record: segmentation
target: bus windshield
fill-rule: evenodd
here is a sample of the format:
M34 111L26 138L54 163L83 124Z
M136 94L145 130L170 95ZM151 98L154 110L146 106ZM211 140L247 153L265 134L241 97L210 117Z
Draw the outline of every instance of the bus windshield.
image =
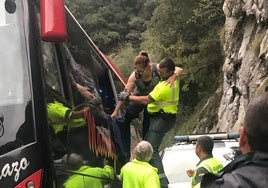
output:
M35 137L33 126L33 118L31 98L30 72L28 64L29 60L27 40L28 37L25 31L26 23L21 20L22 15L26 16L27 11L23 10L23 6L18 6L9 13L5 10L3 0L0 6L0 34L1 38L0 49L1 59L0 80L1 78L0 87L0 154L2 154L34 141ZM23 135L26 131L28 136ZM23 3L19 1L18 4Z

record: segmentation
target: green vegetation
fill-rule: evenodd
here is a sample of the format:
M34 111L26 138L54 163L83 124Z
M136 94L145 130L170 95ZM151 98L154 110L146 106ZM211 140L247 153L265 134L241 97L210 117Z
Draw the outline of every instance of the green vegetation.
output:
M223 0L125 0L101 0L97 1L89 0L66 0L67 5L90 36L103 52L109 55L112 60L118 65L127 78L133 69L133 60L140 50L146 50L150 55L153 62L158 62L164 57L170 57L174 59L177 65L184 67L184 71L181 81L181 88L180 110L176 127L171 131L166 145L170 143L170 139L175 135L192 133L196 128L196 126L200 126L200 131L209 131L217 121L216 109L220 101L220 93L214 93L220 84L221 70L223 62L223 57L221 45L224 21L225 18L222 10ZM210 96L211 103L205 106Z

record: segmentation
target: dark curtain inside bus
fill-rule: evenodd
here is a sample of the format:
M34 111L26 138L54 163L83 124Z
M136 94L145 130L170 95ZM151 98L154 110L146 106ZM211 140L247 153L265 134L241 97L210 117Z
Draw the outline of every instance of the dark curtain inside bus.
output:
M34 142L34 127L33 120L32 103L33 102L29 101L26 106L25 111L25 120L20 126L16 134L16 136L15 140L4 144L5 145L0 146L0 155L4 154L17 148L32 142ZM0 120L0 125L2 126L1 130L5 129L4 128L4 118L3 116Z

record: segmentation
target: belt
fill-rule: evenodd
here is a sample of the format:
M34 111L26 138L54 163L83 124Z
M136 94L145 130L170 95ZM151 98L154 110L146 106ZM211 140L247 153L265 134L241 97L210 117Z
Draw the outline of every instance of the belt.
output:
M152 113L148 114L152 117L156 117L169 118L176 118L176 114L170 113L166 113L162 110L159 111L154 113Z

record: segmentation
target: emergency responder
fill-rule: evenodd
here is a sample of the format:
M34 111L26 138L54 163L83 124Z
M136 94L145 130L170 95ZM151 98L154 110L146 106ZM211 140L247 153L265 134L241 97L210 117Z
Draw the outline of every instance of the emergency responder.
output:
M131 74L128 79L127 83L124 90L126 92L131 93L136 96L141 96L148 95L158 83L161 79L159 74L157 70L158 64L152 62L149 55L146 51L141 51L138 56L136 56L134 60L134 64L135 70ZM130 142L131 138L130 129L130 124L133 119L138 117L139 113L143 111L142 134L142 139L144 139L149 127L149 122L150 116L149 118L147 110L147 105L134 101L132 101L126 104L126 112L124 116L124 121L123 132L122 137L124 141L127 157L126 157L128 162L131 155ZM175 67L174 74L167 79L167 81L171 86L177 78L177 77L181 75L183 71L183 69L179 67ZM117 116L119 110L124 102L119 100L111 116L113 118Z
M122 179L123 183L123 188L160 188L160 184L159 179L157 172L157 168L154 167L149 164L149 160L151 159L153 151L152 145L147 141L142 141L137 144L137 145L134 150L134 159L126 164L121 168L120 178Z
M197 140L196 145L195 152L198 157L199 157L200 161L199 161L195 170L191 169L187 170L186 172L189 177L191 177L191 184L193 188L197 188L200 187L200 183L202 179L205 174L210 172L215 174L220 171L223 167L222 163L220 161L213 157L212 152L214 145L214 143L210 136L200 136Z
M163 188L168 187L169 182L165 174L161 158L159 154L159 147L165 134L174 127L176 120L176 114L178 109L179 93L179 79L176 79L172 85L169 85L167 80L174 75L175 65L172 59L168 58L165 58L160 61L158 68L158 73L161 79L161 80L147 96L137 96L131 95L126 92L121 92L119 95L119 100L126 101L130 101L139 102L143 104L147 104L147 110L149 114L150 119L149 129L144 139L150 142L153 148L153 154L150 164L158 168L158 170L161 186Z
M70 176L64 184L64 188L86 188L90 187L95 188L103 188L105 184L109 184L109 180L113 180L115 176L114 175L114 169L108 164L108 160L104 159L103 164L104 162L104 166L103 168L99 167L94 167L87 165L84 164L81 156L75 153L70 153L72 154L66 155L63 158L63 162L67 164L70 168L70 170L77 172Z
M64 130L68 125L68 123L70 123L70 127L75 128L73 127L78 127L82 126L86 124L85 120L83 117L83 110L77 111L73 111L68 107L65 106L61 103L56 100L53 100L47 104L47 111L49 120L53 129L56 134Z
M84 108L77 110L78 109L73 110L62 103L56 99L55 95L51 89L47 87L46 93L47 91L47 110L49 122L53 129L55 134L57 134L67 129L67 125L71 128L75 128L80 127L87 124L84 118L84 113L85 109L88 110L90 106L92 111L93 110L98 109L94 107L97 107L101 109L103 108L101 98L93 94L84 87L77 83L76 84L76 88L79 92L86 100L83 104L88 106Z
M103 110L102 101L100 97L91 97L90 92L86 90L86 88L76 84L76 86L81 94L85 95L86 102L80 105L78 105L76 109L72 109L64 104L56 98L56 95L53 90L48 87L46 91L47 93L47 114L50 127L50 139L53 151L53 158L56 159L62 158L63 155L67 153L67 146L69 151L69 152L80 153L84 159L89 158L88 149L89 147L84 143L88 143L88 132L87 123L85 119L85 113L89 112L94 115L95 120L96 124L108 126L108 120L106 117L110 118ZM68 135L68 141L67 138L67 133Z
M247 109L245 116L243 125L240 129L240 134L239 145L242 152L242 155L239 156L226 166L225 166L221 172L215 175L209 173L204 176L201 183L201 187L208 188L216 188L218 187L225 188L246 187L251 188L255 187L261 188L268 187L268 123L268 93L267 91L262 94L251 101Z
M68 126L71 130L71 128L77 128L86 127L86 122L84 118L83 117L83 110L77 111L73 111L62 103L53 98L48 101L47 108L47 112L49 124L50 136L51 134L50 141L52 146L53 152L53 158L56 159L62 158L63 155L66 154L67 150L67 136ZM70 139L70 135L69 133L69 137Z

